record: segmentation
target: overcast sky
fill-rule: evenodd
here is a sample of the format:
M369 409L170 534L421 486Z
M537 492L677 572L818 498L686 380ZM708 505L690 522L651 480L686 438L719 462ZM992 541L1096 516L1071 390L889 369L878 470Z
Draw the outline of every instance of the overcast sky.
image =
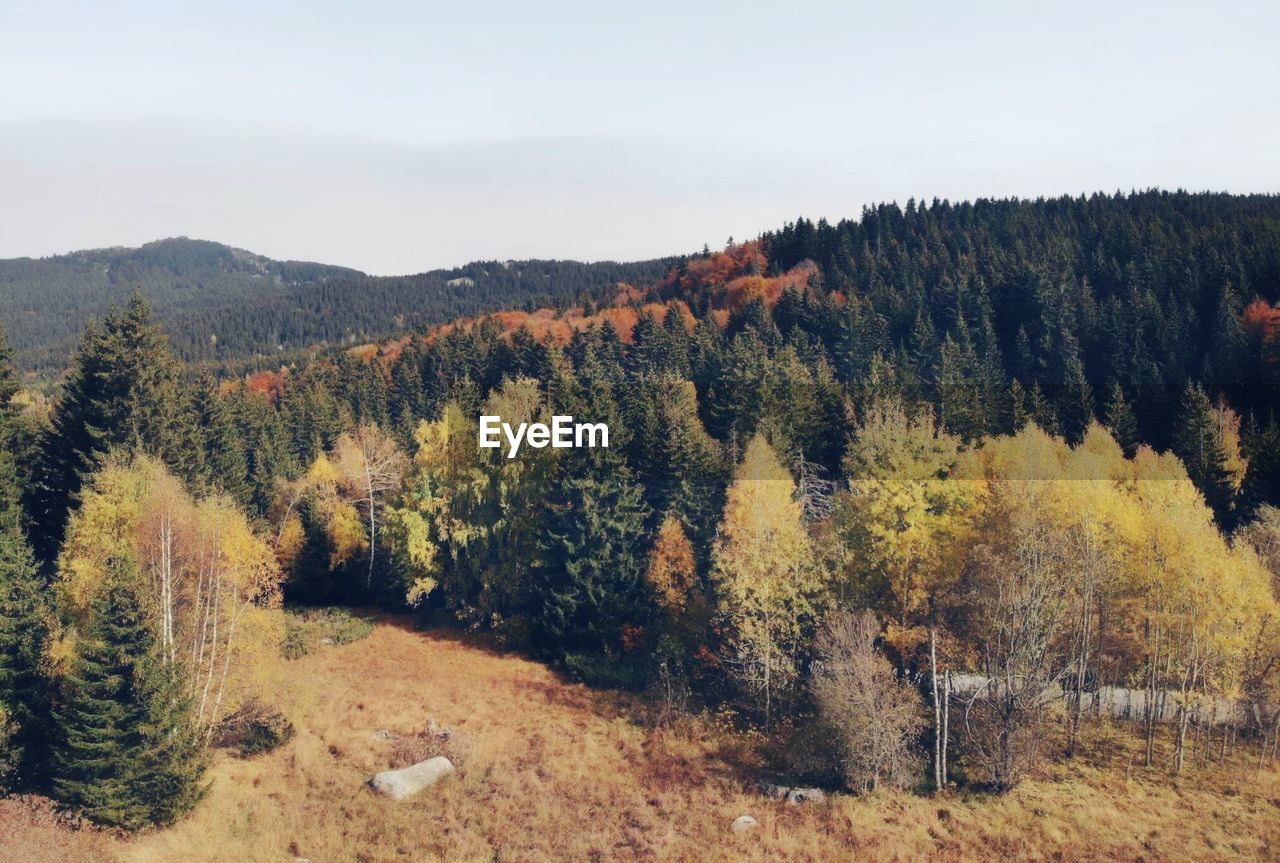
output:
M81 2L0 0L0 257L39 255L181 235L222 241L275 257L319 260L381 273L410 272L482 258L558 257L627 259L682 252L756 234L797 216L856 217L864 204L890 199L1056 194L1149 187L1280 192L1280 6L1273 2L866 2L823 0L776 2L398 2Z

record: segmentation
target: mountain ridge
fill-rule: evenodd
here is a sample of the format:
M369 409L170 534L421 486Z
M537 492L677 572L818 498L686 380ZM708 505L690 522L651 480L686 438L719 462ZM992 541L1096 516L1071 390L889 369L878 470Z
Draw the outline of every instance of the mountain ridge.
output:
M156 240L137 246L77 250L57 255L0 259L0 315L19 366L33 378L46 381L60 374L87 321L126 301L135 290L142 290L167 328L174 351L185 361L225 365L265 365L317 345L347 344L384 337L406 329L512 307L556 305L615 286L620 281L651 280L662 275L670 265L669 258L630 263L545 260L472 262L456 267L396 276L373 276L353 268L307 261L280 260L214 241L179 236Z

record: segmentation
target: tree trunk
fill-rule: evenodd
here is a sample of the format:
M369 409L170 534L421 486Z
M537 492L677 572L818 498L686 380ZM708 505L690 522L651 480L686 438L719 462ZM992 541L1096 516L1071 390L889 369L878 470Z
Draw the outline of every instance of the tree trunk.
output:
M1160 635L1157 627L1152 636L1153 648L1150 659L1145 697L1145 703L1146 735L1144 761L1145 766L1151 766L1154 759L1156 725L1158 721L1157 686L1157 672L1159 659Z
M942 748L942 716L938 680L936 653L936 636L935 629L930 625L929 632L930 660L930 669L934 715L934 779L935 789L940 791L943 787Z
M376 548L375 494L372 477L369 470L367 456L365 462L366 485L368 494L370 531L369 564L366 588L371 587L374 567Z
M1097 695L1093 702L1093 718L1098 721L1101 717L1101 695L1102 687L1106 681L1104 678L1102 661L1105 651L1106 626L1107 622L1106 609L1106 592L1105 587L1099 590L1098 595L1097 615L1098 623L1098 635L1094 650L1094 665L1096 677L1095 683Z
M1076 660L1076 672L1075 676L1069 740L1067 751L1068 756L1074 756L1077 747L1082 715L1082 702L1090 648L1090 630L1091 626L1090 613L1092 606L1091 598L1087 593L1081 604L1081 614L1079 650Z
M948 784L948 753L949 731L949 706L952 688L951 671L947 670L944 677L944 689L942 713L941 775L943 788Z
M219 711L232 658L232 642L238 620L238 615L232 618L227 633L227 640L221 678L218 687L215 700L209 715L206 740L211 740L217 724Z

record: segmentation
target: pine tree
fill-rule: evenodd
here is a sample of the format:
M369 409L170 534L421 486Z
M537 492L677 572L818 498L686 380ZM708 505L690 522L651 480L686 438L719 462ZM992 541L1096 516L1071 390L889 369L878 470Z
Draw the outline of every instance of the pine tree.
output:
M1043 430L1054 436L1059 436L1062 432L1056 408L1052 401L1046 397L1038 382L1033 385L1028 401L1028 408L1030 419Z
M1252 417L1243 437L1244 451L1248 464L1238 504L1238 520L1242 523L1253 518L1263 505L1280 506L1280 423L1272 413L1266 424L1259 427Z
M203 477L211 486L226 493L242 506L250 504L252 492L248 479L248 466L240 436L214 379L207 369L202 369L196 382L193 400L194 415L202 433L203 451L201 455Z
M1235 387L1243 383L1243 361L1247 352L1247 340L1242 323L1242 304L1230 284L1225 284L1220 293L1210 335L1204 378L1219 388Z
M48 629L45 585L37 570L17 519L16 505L0 527L0 711L14 727L0 756L0 781L7 767L15 771L14 784L36 783L45 774L48 755L50 687L42 660Z
M205 766L203 752L191 728L189 703L182 694L173 669L160 658L153 635L132 580L139 577L120 561L90 605L91 618L65 681L64 702L55 714L62 743L56 755L55 792L61 801L78 808L95 823L132 829L170 823L197 803L204 790L201 780Z
M942 424L949 431L968 443L974 441L986 431L987 420L985 411L987 407L981 395L976 359L966 338L960 345L948 334L944 340L940 352L937 377L937 388Z
M1005 430L1006 434L1015 434L1021 431L1031 419L1027 403L1027 394L1020 380L1015 378L1010 385L1006 399L1008 408L1007 413Z
M52 428L41 450L38 487L32 490L33 537L38 555L47 561L56 554L71 506L85 479L112 447L138 448L159 457L184 480L192 480L198 474L200 448L188 401L179 385L177 364L169 352L165 337L151 321L151 310L140 294L136 294L127 308L110 312L101 324L90 323L72 365L72 373L52 417Z
M1107 427L1116 441L1121 447L1126 458L1133 458L1140 443L1135 413L1132 407L1125 398L1123 389L1118 382L1113 382L1104 412L1104 419Z
M392 375L391 407L394 418L401 428L413 430L419 420L428 418L429 413L425 388L423 383L420 353L412 341L405 349L394 367Z
M0 431L6 440L14 432L13 427L18 414L18 409L14 402L14 398L22 389L12 362L12 352L9 346L4 328L0 325Z
M1226 466L1226 454L1219 437L1211 403L1204 391L1198 384L1189 381L1184 392L1179 421L1173 440L1173 451L1182 461L1190 478L1203 495L1220 524L1227 525L1231 520L1234 501L1234 491Z
M1067 441L1074 445L1082 441L1086 430L1095 419L1095 408L1092 388L1085 375L1083 365L1078 356L1073 353L1065 361L1063 389L1058 400L1058 414L1063 433Z
M535 645L545 654L562 661L583 662L582 656L621 652L624 625L643 626L652 612L645 575L645 525L649 513L641 498L640 488L621 471L606 476L566 475L548 501L548 513L540 544L540 557L534 573L534 593L538 607L534 616Z

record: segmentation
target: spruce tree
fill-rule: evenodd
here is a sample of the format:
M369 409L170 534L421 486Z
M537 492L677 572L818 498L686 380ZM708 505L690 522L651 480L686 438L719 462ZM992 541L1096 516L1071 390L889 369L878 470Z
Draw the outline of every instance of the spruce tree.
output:
M56 756L55 794L63 802L79 809L93 822L133 830L152 824L168 824L193 807L203 794L202 777L206 761L192 728L189 704L172 667L159 656L151 626L142 608L135 583L139 575L119 561L90 605L90 619L64 683L64 699L56 714L61 744Z
M1031 419L1027 402L1027 394L1020 380L1015 378L1010 385L1006 399L1007 409L1006 416L1007 424L1004 431L1009 434L1016 434L1022 430Z
M707 545L714 531L727 472L717 445L705 430L699 418L696 389L690 382L673 378L652 378L632 385L627 398L627 416L632 435L627 456L644 491L645 500L656 518L674 514L702 548Z
M226 493L242 506L250 505L252 493L248 478L248 465L239 432L214 379L207 369L201 369L194 388L193 409L195 418L201 430L203 449L201 456L203 477L210 486Z
M1226 455L1214 420L1212 404L1203 389L1193 382L1189 382L1184 392L1178 425L1173 438L1173 451L1182 461L1190 478L1201 492L1220 524L1230 526L1235 493L1226 468Z
M1045 432L1055 436L1061 436L1061 427L1055 406L1051 400L1046 397L1038 381L1033 386L1027 403L1030 419Z
M1084 373L1084 367L1078 357L1073 354L1066 361L1064 386L1058 402L1058 414L1063 433L1067 441L1073 445L1081 442L1090 423L1095 419L1093 391Z
M1225 284L1221 290L1211 329L1203 378L1221 388L1236 387L1244 383L1244 359L1247 353L1247 340L1241 320L1242 304L1230 284Z
M534 595L538 604L533 622L535 646L545 655L570 664L581 673L590 674L596 658L605 653L617 654L622 648L623 625L643 625L652 611L645 576L645 526L649 513L642 500L639 487L628 479L625 468L600 478L591 472L570 469L549 499L547 517L540 544L540 558L534 572Z
M1130 404L1125 398L1124 391L1118 382L1113 382L1104 412L1105 423L1127 458L1133 458L1140 443L1135 412Z
M170 354L165 337L151 321L150 308L140 294L136 294L126 310L112 310L100 324L90 323L73 361L71 375L53 412L52 428L44 442L40 456L38 487L32 490L33 537L39 557L49 561L57 552L69 511L87 475L97 468L103 456L114 447L138 448L162 459L179 477L189 481L198 474L200 449L188 402L178 381L178 365Z
M1248 464L1239 499L1237 518L1240 523L1251 520L1262 505L1280 506L1280 425L1273 412L1265 425L1260 427L1252 416L1243 436L1243 448Z
M11 725L10 734L0 755L0 780L15 786L37 783L47 772L50 688L42 659L48 632L45 584L38 572L15 513L4 516L4 524L0 528L0 710ZM4 774L10 770L13 774L5 780Z
M402 428L412 432L419 420L428 419L428 414L421 370L421 356L414 343L410 342L393 368L392 376L391 407L396 423Z
M625 353L625 367L628 375L633 379L652 374L659 374L665 370L665 360L667 356L665 341L666 335L652 314L646 311L641 313L632 332L632 340Z
M0 325L0 449L7 450L12 460L11 466L20 498L9 498L17 506L21 496L28 494L33 484L33 476L37 466L39 445L42 432L39 421L24 419L22 406L16 399L23 389L12 361L12 355L4 329ZM24 529L28 522L23 515Z
M4 328L0 325L0 446L8 446L12 449L15 442L14 438L17 433L19 409L14 403L14 398L22 389L12 362L12 355Z
M976 359L968 342L958 343L948 334L944 339L940 350L936 386L942 422L947 430L968 442L976 441L986 430L986 405L981 395Z
M663 321L662 328L665 335L665 345L666 355L664 359L665 367L674 373L687 378L690 372L689 354L691 343L691 338L686 328L685 315L681 306L673 303L668 305Z

